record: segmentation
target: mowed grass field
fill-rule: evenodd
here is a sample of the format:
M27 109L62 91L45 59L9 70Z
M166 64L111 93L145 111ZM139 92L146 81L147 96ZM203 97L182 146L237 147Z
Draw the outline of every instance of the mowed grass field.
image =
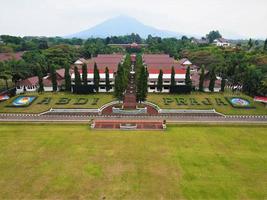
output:
M267 126L193 126L185 125L169 126L166 131L102 131L90 130L87 124L6 124L0 124L0 199L139 199L267 199Z
M180 94L182 95L174 94L148 94L148 96L147 100L157 105L161 108L170 109L214 109L218 112L228 115L267 115L267 109L264 105L263 103L258 102L254 102L253 98L242 93L234 93L230 92L220 93L209 93L193 92L190 94ZM250 109L244 108L233 108L231 104L224 98L228 98L226 97L238 97L243 98L249 101L254 108ZM175 99L176 98L182 98L186 101L187 105L178 105ZM192 105L190 101L190 98L194 98L200 105ZM206 100L207 97L213 105L206 105L202 103L202 102ZM221 100L227 105L218 105L216 101L216 98ZM165 103L164 98L172 101L167 104Z
M79 95L71 93L61 92L54 93L52 92L45 92L41 94L30 92L32 93L21 94L23 95L18 95L4 102L0 102L0 112L7 113L39 113L47 111L51 108L79 108L77 109L86 108L99 108L105 104L110 102L114 100L114 98L112 94L106 94L102 93L86 95ZM36 96L37 98L32 104L27 107L9 107L15 99L20 96ZM69 99L69 102L65 104L59 104L61 98L64 98ZM78 105L77 106L77 101L80 99L78 98L87 99L87 102L83 101L84 102ZM44 103L40 104L45 98L51 98L50 102L47 104Z

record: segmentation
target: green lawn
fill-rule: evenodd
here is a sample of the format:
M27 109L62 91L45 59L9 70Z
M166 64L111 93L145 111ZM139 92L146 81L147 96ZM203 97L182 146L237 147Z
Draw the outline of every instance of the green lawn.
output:
M267 126L191 126L187 125L171 126L165 131L93 131L85 124L0 124L0 199L105 199L154 199L267 199Z
M38 113L46 111L50 109L51 108L99 108L105 104L114 100L114 97L110 94L98 94L82 95L78 95L70 93L60 92L54 93L50 92L46 92L41 94L35 93L30 93L22 95L23 96L27 95L34 96L38 96L38 97L30 106L26 107L8 107L8 105L12 105L12 101L19 96L16 96L4 102L0 102L0 112L21 113ZM79 98L84 98L88 100L85 104L77 105L75 104ZM69 103L67 104L58 104L58 103L61 98L66 98L70 99ZM51 101L47 104L39 104L39 103L46 98L51 98ZM95 100L98 99L97 101Z
M252 98L244 94L240 93L238 93L234 94L229 92L221 93L207 93L193 92L192 94L184 95L161 94L148 94L148 96L147 100L156 104L161 108L172 109L216 109L216 111L227 115L267 115L267 110L264 105L264 104L258 102L254 102ZM229 104L225 98L226 97L241 97L246 99L250 101L253 107L254 105L255 107L254 109L238 108L234 108ZM175 98L182 98L186 100L187 105L177 105ZM212 104L213 105L206 105L201 102L206 100L204 99L208 98ZM200 105L192 105L190 99L190 98L194 98ZM220 99L227 105L218 105L215 98ZM170 102L166 103L164 102L164 98L167 99L171 100Z

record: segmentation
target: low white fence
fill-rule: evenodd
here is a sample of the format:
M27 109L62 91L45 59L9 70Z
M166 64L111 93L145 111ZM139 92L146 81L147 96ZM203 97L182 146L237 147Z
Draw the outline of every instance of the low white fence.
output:
M106 108L112 105L118 104L122 102L120 101L113 101L104 105L100 108L99 107L99 112L101 112Z
M129 115L127 114L131 115L144 114L148 113L147 112L147 108L146 107L144 108L138 108L134 110L124 110L120 108L112 107L112 111L114 114L118 114Z
M75 112L84 113L88 113L86 112L94 113L98 113L99 111L99 109L50 109L49 113L50 111L50 113L53 112L70 113L77 113Z
M187 109L161 109L160 108L159 113L166 114L164 113L169 114L173 114L171 113L175 114L178 113L176 114L191 113L189 114L194 113L199 114L216 113L216 114L218 113L214 110L216 109L204 110L193 110L189 109L191 110Z

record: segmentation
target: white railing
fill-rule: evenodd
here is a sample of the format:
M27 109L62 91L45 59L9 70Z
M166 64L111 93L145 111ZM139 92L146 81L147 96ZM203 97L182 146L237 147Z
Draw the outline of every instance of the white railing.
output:
M160 109L159 112L160 113L164 114L165 113L169 114L174 113L174 114L178 113L176 114L185 113L195 113L200 114L215 113L217 114L218 113L214 110L216 109L204 110L200 110L184 109Z
M114 101L110 102L106 104L99 108L99 112L101 112L106 108L112 105L122 103L119 101Z
M157 111L161 110L159 106L151 102L146 101L144 102L143 103L151 106L157 110L159 110Z
M122 114L126 115L128 114L133 115L142 114L146 114L147 112L147 107L143 108L138 108L134 110L125 110L120 108L112 107L112 112L115 114Z
M137 129L137 125L135 124L136 125L130 124L126 124L124 125L120 124L120 129L129 130L133 129Z
M98 113L100 111L97 109L55 109L51 108L49 112L54 112L69 113L73 113L78 112L83 113L90 112L94 113Z

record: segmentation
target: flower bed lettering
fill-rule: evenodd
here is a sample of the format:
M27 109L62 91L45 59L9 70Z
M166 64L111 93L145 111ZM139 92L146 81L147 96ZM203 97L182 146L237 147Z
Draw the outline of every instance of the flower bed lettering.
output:
M74 104L75 105L83 105L87 104L88 100L87 98L78 98Z
M52 98L50 97L45 97L45 98L38 102L37 104L41 105L42 104L46 105L50 104Z
M227 106L228 104L221 99L219 98L215 98L215 100L218 106Z
M97 104L99 100L99 98L93 98L93 101L91 105L97 105Z
M203 105L206 106L210 106L214 104L218 105L219 106L226 106L229 104L224 99L218 98L210 99L212 98L205 98L198 100L200 99L192 98L186 98L178 97L174 98L166 97L167 98L162 98L163 100L164 105L170 105L174 103L179 106L199 106Z
M202 104L207 105L213 105L210 99L208 98L204 98L204 101L203 99Z
M58 100L59 101L55 103L58 105L63 105L70 104L68 103L72 100L68 98L61 98Z

